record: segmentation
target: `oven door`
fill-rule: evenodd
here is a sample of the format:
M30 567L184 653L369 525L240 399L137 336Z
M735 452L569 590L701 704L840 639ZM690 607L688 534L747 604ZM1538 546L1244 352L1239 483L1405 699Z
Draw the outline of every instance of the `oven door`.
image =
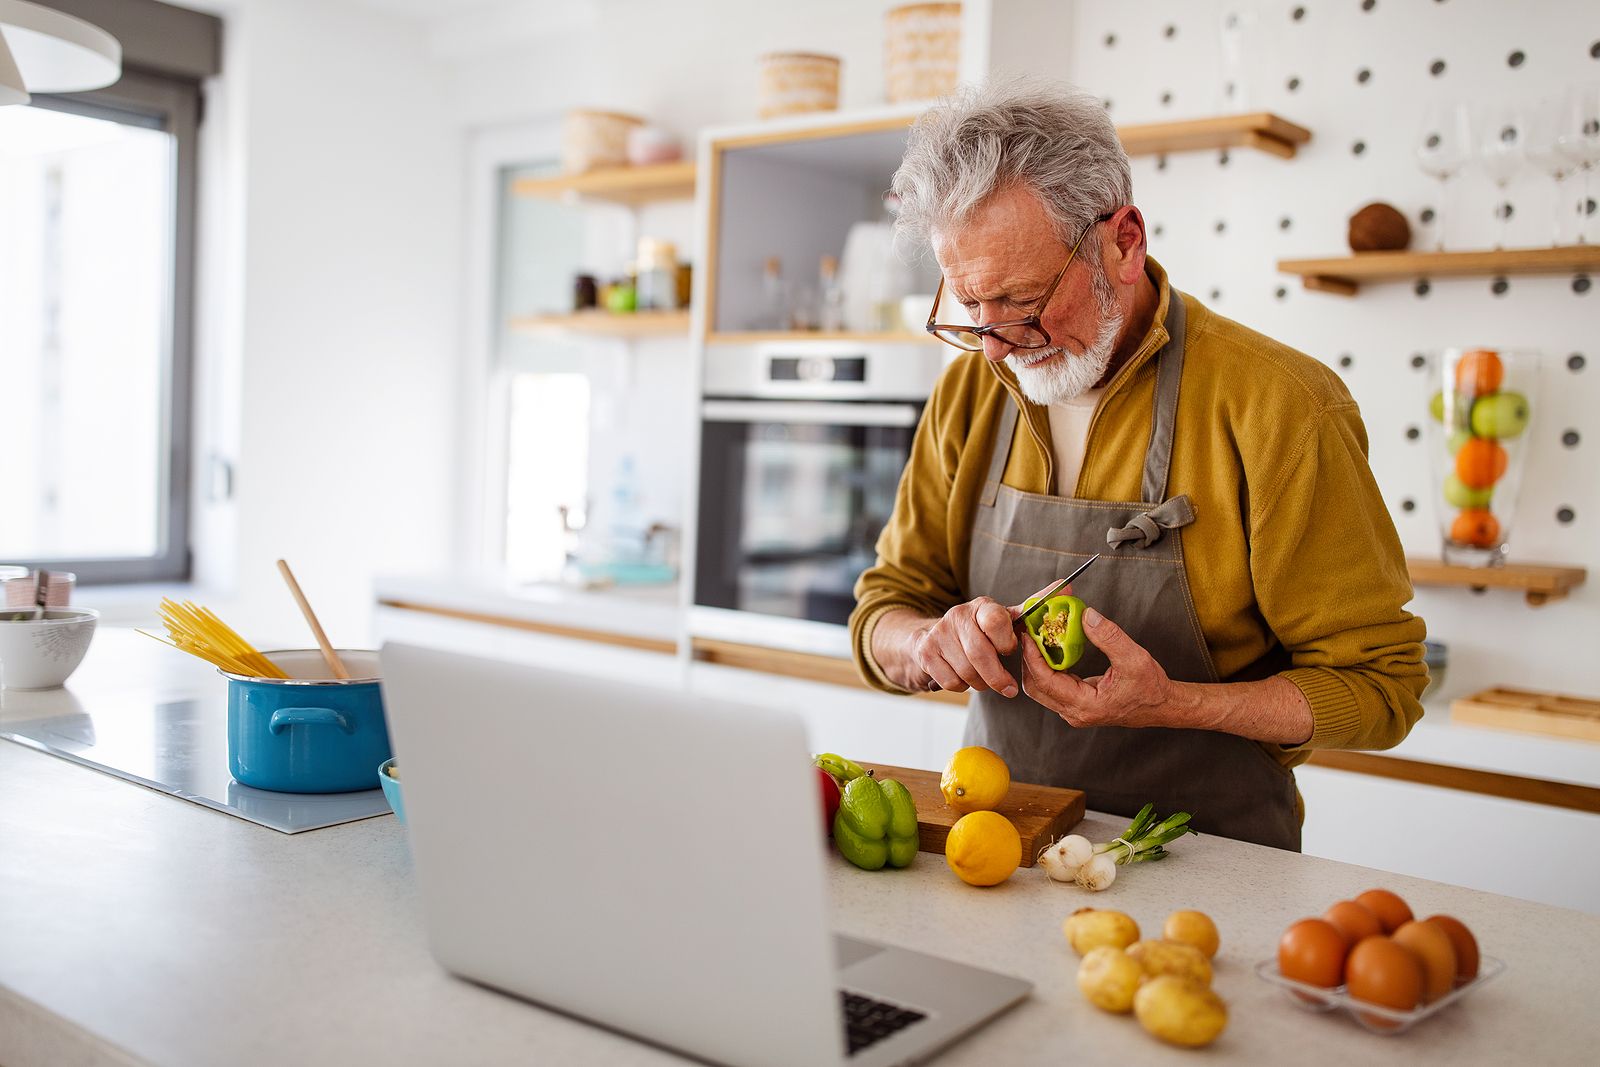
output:
M788 401L710 399L703 401L695 605L832 625L844 624L854 604L853 586L860 573L874 562L876 539L891 515L901 474L907 461L923 402Z

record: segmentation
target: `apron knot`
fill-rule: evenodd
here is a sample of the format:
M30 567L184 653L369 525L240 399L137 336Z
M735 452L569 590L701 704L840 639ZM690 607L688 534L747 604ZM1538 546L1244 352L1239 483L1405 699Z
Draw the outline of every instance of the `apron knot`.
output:
M1135 548L1147 548L1159 541L1167 529L1178 529L1195 521L1195 512L1189 497L1185 494L1170 499L1144 513L1134 516L1127 526L1109 529L1106 536L1107 542L1113 549L1119 549L1131 543Z

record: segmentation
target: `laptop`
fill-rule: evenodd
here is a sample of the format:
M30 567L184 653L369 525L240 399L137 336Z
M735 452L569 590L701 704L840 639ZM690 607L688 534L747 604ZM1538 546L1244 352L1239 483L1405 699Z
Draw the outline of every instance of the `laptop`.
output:
M1027 996L1032 983L897 947L838 937L829 932L825 840L803 722L791 712L727 704L679 692L392 643L380 651L386 711L403 783L411 847L430 948L442 967L460 976L649 1042L709 1061L737 1065L877 1067L920 1060ZM861 872L860 878L894 880L890 872Z

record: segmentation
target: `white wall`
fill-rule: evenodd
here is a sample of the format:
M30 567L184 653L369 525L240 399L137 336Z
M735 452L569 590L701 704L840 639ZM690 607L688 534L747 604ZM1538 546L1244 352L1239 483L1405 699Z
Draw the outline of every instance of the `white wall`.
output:
M255 637L311 642L273 566L278 557L289 559L336 645L368 642L374 572L428 569L448 554L460 292L458 281L463 138L443 99L444 76L417 24L339 0L233 0L208 6L225 17L226 73L208 101L201 301L201 428L207 440L198 451L200 485L211 482L208 448L231 460L236 470L234 500L202 503L198 576L208 589L231 594L229 622Z

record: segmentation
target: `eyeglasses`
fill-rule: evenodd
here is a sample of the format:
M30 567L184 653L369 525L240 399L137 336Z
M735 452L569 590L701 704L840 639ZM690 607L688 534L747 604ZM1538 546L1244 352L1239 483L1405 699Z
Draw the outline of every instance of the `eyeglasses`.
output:
M1013 348L1029 350L1047 347L1052 342L1049 333L1043 328L1040 317L1073 260L1080 245L1092 227L1113 217L1117 209L1099 216L1086 226L1073 246L1066 261L1038 303L1035 313L1020 319L979 326L935 323L935 318L942 296L944 281L942 276L924 329L942 341L964 351L982 351L984 336L993 336Z

